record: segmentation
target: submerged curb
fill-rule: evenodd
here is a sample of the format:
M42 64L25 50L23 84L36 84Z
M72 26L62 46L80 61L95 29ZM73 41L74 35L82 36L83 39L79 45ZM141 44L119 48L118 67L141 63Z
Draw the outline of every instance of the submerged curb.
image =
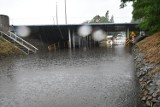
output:
M135 46L132 51L133 53L134 59L136 70L136 74L140 85L141 91L141 99L143 103L144 107L160 107L160 73L157 73L153 75L149 75L149 72L156 67L156 65L147 63L145 61L143 58L143 54L139 52L138 48Z

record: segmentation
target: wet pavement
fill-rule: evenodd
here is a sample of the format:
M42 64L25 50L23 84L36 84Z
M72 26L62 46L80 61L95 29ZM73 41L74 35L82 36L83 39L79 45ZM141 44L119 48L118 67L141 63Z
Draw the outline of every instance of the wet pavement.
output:
M122 46L115 46L111 48L78 49L72 50L59 50L55 52L37 54L23 57L13 58L7 58L3 60L0 60L0 107L141 107L139 100L139 87L135 75L133 60L132 56L126 48Z

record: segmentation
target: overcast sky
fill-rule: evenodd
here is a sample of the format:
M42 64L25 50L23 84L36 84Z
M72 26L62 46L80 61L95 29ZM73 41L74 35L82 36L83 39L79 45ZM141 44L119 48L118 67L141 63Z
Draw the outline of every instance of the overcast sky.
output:
M31 25L52 24L56 23L56 1L57 3L58 23L61 24L65 24L65 5L64 0L0 0L0 14L4 14L9 16L10 18L10 24L17 25ZM127 3L128 6L123 9L119 9L120 1L121 0L66 0L67 4L67 20L68 24L78 24L83 22L87 20L91 20L93 17L97 15L104 16L108 9L109 10L109 14L110 18L113 14L115 23L123 23L130 22L132 18L132 12L133 8L132 7L132 3Z

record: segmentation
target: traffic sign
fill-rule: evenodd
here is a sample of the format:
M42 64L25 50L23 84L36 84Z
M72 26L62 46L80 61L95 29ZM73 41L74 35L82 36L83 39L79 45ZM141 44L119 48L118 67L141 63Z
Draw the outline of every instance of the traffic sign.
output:
M137 35L133 32L132 31L130 36L135 36Z
M129 46L129 43L130 41L128 37L126 40L126 45Z

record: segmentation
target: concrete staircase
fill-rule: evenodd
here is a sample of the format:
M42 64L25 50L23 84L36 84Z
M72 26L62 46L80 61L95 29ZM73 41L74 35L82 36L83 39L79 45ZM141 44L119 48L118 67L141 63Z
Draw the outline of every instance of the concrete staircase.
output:
M26 54L28 55L29 54L35 53L39 50L37 48L23 39L18 36L12 32L9 31L7 32L0 31L0 36L1 36L5 39L12 43L16 46Z

